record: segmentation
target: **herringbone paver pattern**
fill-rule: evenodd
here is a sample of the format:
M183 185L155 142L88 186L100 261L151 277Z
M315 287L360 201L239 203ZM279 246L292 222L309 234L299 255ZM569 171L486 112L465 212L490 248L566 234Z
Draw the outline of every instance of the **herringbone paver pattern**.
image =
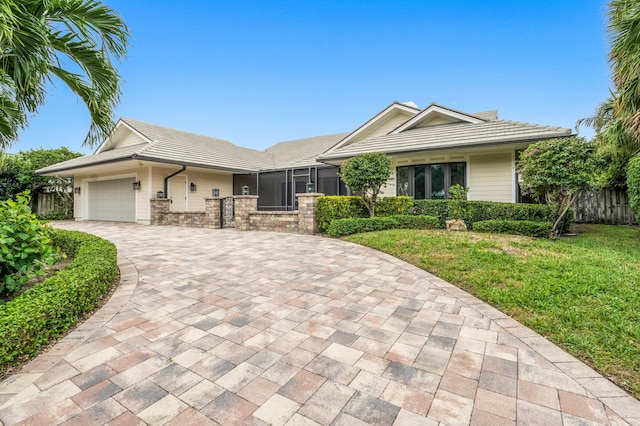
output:
M336 425L539 424L552 425L597 424L611 425L640 424L640 404L606 379L537 334L484 303L440 279L403 262L370 249L327 238L295 235L67 221L57 226L94 233L118 244L123 282L110 301L88 321L14 375L0 383L0 421L6 425L126 425L145 424L198 425L213 424Z

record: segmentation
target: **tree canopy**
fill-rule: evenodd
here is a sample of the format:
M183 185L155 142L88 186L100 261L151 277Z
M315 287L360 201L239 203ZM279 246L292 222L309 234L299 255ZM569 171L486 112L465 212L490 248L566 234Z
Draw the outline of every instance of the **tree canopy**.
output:
M45 101L47 85L57 80L61 81L80 97L85 104L91 116L91 123L85 143L91 145L108 135L114 125L113 115L121 94L119 74L113 65L112 58L119 60L126 56L129 35L127 26L116 12L96 0L0 0L0 148L6 147L16 140L20 129L26 127L29 115L35 114Z
M349 190L354 194L362 196L372 218L375 214L375 204L382 187L389 180L392 170L392 163L385 153L378 152L376 153L367 153L358 155L346 161L342 166L340 176Z
M522 192L535 195L553 205L557 207L556 221L551 232L556 236L561 230L563 220L569 208L575 201L582 191L594 189L599 185L597 171L601 169L602 161L596 154L597 147L583 138L571 137L542 141L532 144L521 154L517 164L517 171L522 179L521 186Z
M594 116L581 120L577 123L592 126L596 131L595 141L599 144L601 155L607 160L606 175L609 186L618 187L626 186L627 167L630 159L640 152L640 71L640 3L636 0L611 0L608 6L608 20L607 33L610 45L609 60L611 67L613 86L610 98L598 106Z
M41 168L81 156L82 154L72 151L65 147L55 149L32 149L28 151L22 151L14 155L9 155L5 154L0 164L0 200L4 200L9 199L26 190L33 192L39 192L51 185L51 178L49 177L35 175L35 171ZM60 181L55 184L60 186Z

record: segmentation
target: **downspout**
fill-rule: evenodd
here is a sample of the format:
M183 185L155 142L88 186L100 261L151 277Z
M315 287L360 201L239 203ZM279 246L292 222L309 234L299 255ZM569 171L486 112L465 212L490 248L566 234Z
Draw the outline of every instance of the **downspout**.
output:
M173 177L185 171L187 167L186 165L183 165L181 170L178 170L178 171L167 176L164 180L164 193L166 198L169 198L168 191L168 180Z

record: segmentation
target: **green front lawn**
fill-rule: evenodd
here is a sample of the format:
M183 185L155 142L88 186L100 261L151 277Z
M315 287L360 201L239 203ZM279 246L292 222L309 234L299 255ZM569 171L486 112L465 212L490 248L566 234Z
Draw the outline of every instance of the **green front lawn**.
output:
M480 298L548 338L628 391L636 398L640 398L640 229L630 227L599 225L581 225L577 227L580 235L554 241L515 236L424 230L394 230L352 235L347 240L368 246L393 255L432 273Z

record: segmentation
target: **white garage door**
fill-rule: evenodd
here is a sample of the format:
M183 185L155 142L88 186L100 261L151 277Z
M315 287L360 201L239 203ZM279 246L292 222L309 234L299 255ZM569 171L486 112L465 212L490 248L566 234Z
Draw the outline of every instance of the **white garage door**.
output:
M88 220L135 222L135 192L132 188L133 178L89 182L88 191Z

